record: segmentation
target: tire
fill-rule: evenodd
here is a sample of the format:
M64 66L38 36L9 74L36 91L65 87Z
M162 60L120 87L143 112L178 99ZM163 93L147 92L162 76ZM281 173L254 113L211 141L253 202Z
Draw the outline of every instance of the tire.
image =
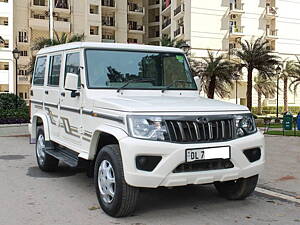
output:
M241 200L247 198L254 191L258 181L258 175L257 175L247 178L242 178L237 180L221 182L217 182L214 184L216 188L220 195L230 200Z
M50 155L45 152L45 140L44 131L43 127L38 127L37 129L36 148L35 146L37 162L39 167L42 171L48 172L52 172L57 170L59 162L59 160Z
M94 174L94 179L97 196L98 200L103 211L109 215L113 217L123 217L131 215L134 212L138 198L139 190L138 188L130 186L125 182L124 176L122 160L119 147L118 145L107 145L102 148L99 152L96 159L95 163Z

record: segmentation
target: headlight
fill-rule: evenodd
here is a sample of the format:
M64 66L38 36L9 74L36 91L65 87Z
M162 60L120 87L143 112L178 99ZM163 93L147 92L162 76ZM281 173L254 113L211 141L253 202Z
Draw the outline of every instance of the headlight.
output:
M252 115L250 114L245 114L243 115L239 115L235 116L236 135L238 137L242 137L251 134L255 133L257 130L255 123L255 121Z
M169 136L167 130L165 122L160 117L144 116L128 116L128 124L130 133L132 137L151 140L161 141L165 141L169 140Z

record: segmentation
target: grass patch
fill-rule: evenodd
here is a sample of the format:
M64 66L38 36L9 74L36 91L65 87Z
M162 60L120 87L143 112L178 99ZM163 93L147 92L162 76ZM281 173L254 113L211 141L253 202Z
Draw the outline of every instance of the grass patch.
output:
M270 123L269 128L282 128L282 124L271 124ZM261 124L257 124L257 127L264 128L269 126L267 125Z
M294 130L292 131L285 131L284 134L286 136L296 136L300 137L300 131L293 132L295 131ZM264 134L275 135L281 135L281 136L283 135L283 131L273 130L267 132Z

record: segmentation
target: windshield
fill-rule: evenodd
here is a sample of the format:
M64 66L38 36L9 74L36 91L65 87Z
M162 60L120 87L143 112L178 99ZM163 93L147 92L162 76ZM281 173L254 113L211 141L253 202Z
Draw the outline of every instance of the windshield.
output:
M127 89L166 89L195 90L197 89L191 73L185 58L183 54L172 53L142 52L125 51L99 50L92 49L90 50L86 50L86 62L88 86L90 88L112 88L116 89L120 88Z

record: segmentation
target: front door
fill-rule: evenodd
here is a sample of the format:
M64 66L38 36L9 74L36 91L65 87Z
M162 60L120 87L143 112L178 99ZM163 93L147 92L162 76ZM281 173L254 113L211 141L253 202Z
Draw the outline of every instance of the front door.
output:
M71 97L71 91L65 89L63 84L62 90L60 94L60 136L64 141L66 143L70 145L77 146L81 144L81 126L82 122L81 118L82 112L81 108L82 104L82 96ZM64 61L65 65L64 66L64 77L63 81L65 81L66 75L67 73L71 73L79 75L79 81L78 88L80 91L80 75L81 69L80 51L74 51L65 53Z

